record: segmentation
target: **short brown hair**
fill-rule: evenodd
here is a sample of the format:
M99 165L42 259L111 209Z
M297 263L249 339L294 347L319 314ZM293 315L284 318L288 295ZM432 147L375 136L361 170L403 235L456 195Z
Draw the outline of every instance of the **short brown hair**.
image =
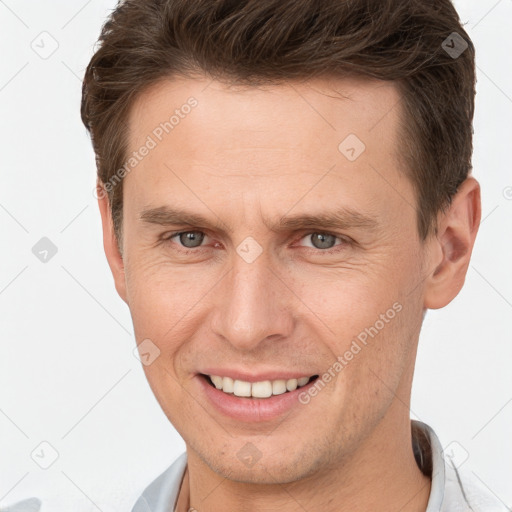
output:
M203 75L229 83L244 85L277 84L284 81L305 80L318 76L359 76L395 82L401 97L401 156L417 197L417 218L419 234L423 240L436 228L437 213L450 204L452 198L471 170L475 77L474 46L462 26L451 0L121 0L102 28L99 45L86 70L82 88L81 117L90 133L96 157L98 179L108 184L126 161L127 121L130 108L143 90L162 79ZM121 183L107 191L116 235L120 240L123 198Z

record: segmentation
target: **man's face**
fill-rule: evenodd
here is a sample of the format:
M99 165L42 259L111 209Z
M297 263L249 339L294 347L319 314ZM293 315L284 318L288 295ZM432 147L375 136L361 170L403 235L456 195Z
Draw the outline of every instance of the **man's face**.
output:
M246 482L289 482L346 462L374 438L404 423L423 308L424 247L417 234L414 191L398 162L401 142L397 135L400 98L393 84L378 81L320 80L261 88L230 88L216 81L179 79L162 83L141 95L130 114L129 155L147 143L149 135L157 143L124 180L123 243L124 274L117 282L118 290L131 309L137 344L149 339L151 350L161 354L143 369L161 407L194 454L219 474ZM294 377L319 375L324 385L313 391L314 382L295 392L291 401L285 393L268 398L236 398L212 387L202 374L246 376L248 380L286 380ZM166 208L204 218L195 222L165 219ZM179 121L169 133L156 129L179 109ZM297 219L339 215L338 222ZM192 96L198 105L182 108Z

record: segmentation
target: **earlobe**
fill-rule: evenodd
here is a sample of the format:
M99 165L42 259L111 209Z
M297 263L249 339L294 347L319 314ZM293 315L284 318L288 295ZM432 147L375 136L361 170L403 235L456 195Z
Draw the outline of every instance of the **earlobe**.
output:
M460 186L449 207L438 216L438 229L437 236L433 237L430 243L434 246L430 252L433 256L428 263L430 267L430 273L425 283L424 307L430 309L436 309L444 307L454 299L460 291L464 283L481 217L480 185L473 177L468 177Z
M125 275L123 258L120 252L114 230L109 200L108 195L104 188L102 183L98 179L97 186L97 191L98 203L102 222L103 238L103 244L108 263L114 278L115 286L118 293L123 300L127 303Z

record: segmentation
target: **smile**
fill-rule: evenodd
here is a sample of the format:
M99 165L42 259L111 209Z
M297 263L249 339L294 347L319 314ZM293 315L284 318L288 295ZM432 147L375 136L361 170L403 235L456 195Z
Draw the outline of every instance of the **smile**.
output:
M223 392L237 397L254 398L268 398L272 396L284 394L293 391L306 385L310 382L316 379L319 375L314 375L310 377L306 377L286 379L267 380L256 382L251 382L213 375L203 375L210 385Z

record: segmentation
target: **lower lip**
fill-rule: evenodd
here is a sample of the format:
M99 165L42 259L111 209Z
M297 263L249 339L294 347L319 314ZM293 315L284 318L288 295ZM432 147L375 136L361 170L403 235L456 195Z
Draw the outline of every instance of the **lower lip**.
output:
M299 401L299 395L313 386L317 379L293 391L286 392L279 395L273 395L267 398L252 398L238 397L232 394L225 393L210 385L206 378L201 375L197 375L200 385L208 399L215 409L224 415L243 422L261 422L273 420L282 416L294 407L304 407Z

